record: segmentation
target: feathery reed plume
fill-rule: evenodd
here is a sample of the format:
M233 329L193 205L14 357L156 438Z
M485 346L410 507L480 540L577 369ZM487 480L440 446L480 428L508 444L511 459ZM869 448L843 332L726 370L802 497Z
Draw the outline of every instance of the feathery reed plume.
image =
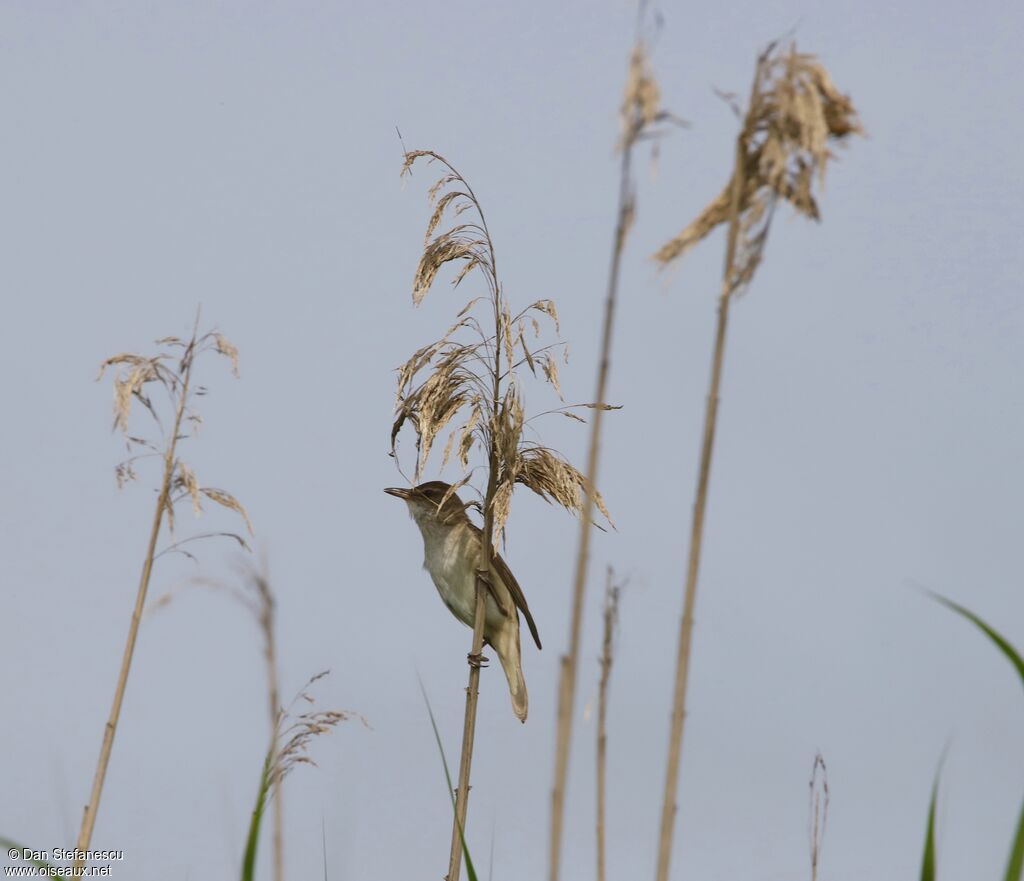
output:
M566 350L562 342L536 346L531 342L541 334L538 316L548 319L558 332L558 314L553 300L541 298L514 315L499 282L494 248L480 202L463 176L443 157L431 151L407 151L401 174L408 174L419 159L442 166L442 174L428 193L433 209L426 231L424 249L413 279L413 302L419 305L446 264L458 261L462 264L452 283L456 287L473 272L484 281L485 293L470 300L458 314L455 322L440 339L417 350L399 370L396 415L391 434L392 456L401 427L408 421L416 433L415 483L419 480L438 435L462 412L466 420L449 434L442 461L443 468L454 452L465 474L452 484L440 507L459 489L469 485L477 468L470 468L470 453L478 446L486 476L482 500L469 503L483 514L483 561L491 560L508 522L514 486L521 484L572 512L589 516L591 498L605 517L609 515L601 497L581 472L556 452L523 436L527 422L518 370L525 365L536 378L539 372L561 397L556 352ZM483 640L486 581L478 572L473 633L457 796L447 881L458 881L461 859L460 830L465 830ZM580 405L599 412L612 407L599 403L563 406L551 411L583 419L572 411ZM479 303L486 304L482 321L475 313ZM437 232L448 215L454 225Z
M636 203L631 168L633 149L638 141L661 135L654 126L665 121L682 122L661 108L659 88L650 66L645 42L638 38L631 54L624 97L620 113L621 133L619 142L620 166L616 220L607 285L594 401L605 402L611 359L611 349L618 292L621 260L628 234L634 220ZM587 497L581 519L572 595L567 653L561 657L551 814L549 879L555 881L559 878L566 789L570 755L585 592L588 570L593 500ZM586 484L593 486L597 483L602 422L600 409L594 416L591 426L587 459ZM638 13L638 31L643 19L643 3Z
M198 335L198 314L191 337L186 340L170 337L156 341L161 351L152 356L124 353L106 359L101 366L100 377L110 367L118 366L119 372L114 381L114 427L124 433L131 456L116 468L119 486L136 478L135 463L144 458L162 458L163 471L122 661L116 683L112 706L105 728L89 801L85 808L76 848L80 851L88 851L98 810L154 562L163 553L176 552L192 556L183 546L192 541L217 536L229 536L247 549L246 541L236 533L203 533L174 543L158 553L157 546L165 516L173 537L175 507L186 500L197 515L201 512L204 498L235 511L244 521L251 534L252 528L246 511L233 495L221 489L202 486L193 470L178 455L179 442L190 437L201 426L201 416L192 407L192 397L207 393L205 388L193 385L193 370L197 356L211 351L228 358L237 377L238 350L216 330ZM161 433L161 438L155 442L128 432L132 406L136 402L144 407ZM166 405L149 397L150 388L166 394ZM172 415L168 432L158 413L168 408ZM74 866L81 867L84 863L77 859Z
M656 881L667 881L672 846L690 654L691 637L709 477L716 424L729 308L733 295L748 286L762 258L774 210L780 198L791 203L799 213L817 220L819 215L812 188L823 181L828 161L835 157L829 147L863 131L852 101L835 88L825 68L811 55L798 53L793 44L783 50L773 42L758 58L747 111L735 145L735 164L731 180L721 194L688 226L654 255L663 265L679 257L721 223L729 224L702 444L692 524L683 611L681 617L669 745L659 841Z
M315 700L308 692L311 686L330 673L325 670L309 679L287 709L278 707L275 713L272 739L264 760L256 802L253 810L243 855L241 881L252 881L255 874L255 866L261 823L267 800L272 797L279 799L281 783L296 766L302 764L316 766L316 762L309 756L309 748L314 738L330 732L338 723L355 717L366 725L366 719L350 711L312 710L296 714L293 709L300 699L309 705L315 705Z
M596 772L597 784L596 829L597 867L597 881L606 881L605 861L605 828L607 733L606 726L609 684L614 655L614 636L618 620L620 596L623 586L614 584L614 570L609 566L607 570L607 579L603 615L604 626L600 667L597 737Z
M816 753L809 784L809 839L811 874L811 881L817 881L819 860L827 824L829 804L829 791L826 765L821 753Z

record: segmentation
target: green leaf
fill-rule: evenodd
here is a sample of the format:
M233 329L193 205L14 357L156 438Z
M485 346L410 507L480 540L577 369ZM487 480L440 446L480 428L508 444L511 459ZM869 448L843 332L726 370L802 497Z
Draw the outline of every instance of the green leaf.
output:
M252 813L243 859L241 875L241 881L254 881L256 860L260 829L271 781L271 772L275 743L272 742L264 761L256 803Z
M1024 867L1024 805L1018 821L1016 834L1012 847L1004 881L1020 881Z
M1024 685L1024 660L1009 642L976 614L941 595L933 592L929 592L932 598L966 618L982 630L1013 664Z
M935 830L935 816L940 772L937 771L930 800L928 815L926 837L922 861L921 876L921 881L935 881L936 875Z
M47 862L42 860L29 858L28 859L22 858L21 862L28 863L38 868L46 871L46 877L58 879L56 881L65 881L64 876L56 873L58 869ZM16 850L23 852L27 850L31 851L31 848L27 848L8 838L0 836L0 845L5 851Z
M1024 684L1024 660L1016 649L999 633L976 614L939 594L933 592L929 594L937 601L969 620L990 638L1015 667ZM1005 881L1020 881L1024 872L1024 806L1022 806L1005 876Z
M440 754L447 786L447 790L451 801L454 817L456 810L456 802L449 769L436 721L421 679L420 686L428 712L438 749ZM479 881L467 846L462 825L459 823L459 833L469 881Z

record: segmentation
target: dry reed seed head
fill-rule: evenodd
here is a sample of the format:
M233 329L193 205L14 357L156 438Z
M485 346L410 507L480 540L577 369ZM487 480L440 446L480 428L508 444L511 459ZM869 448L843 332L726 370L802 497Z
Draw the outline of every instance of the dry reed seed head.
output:
M200 489L197 477L191 468L179 458L175 466L175 476L172 485L173 489L183 489L190 497L194 514L198 517L202 512L200 497Z
M544 373L547 380L552 386L561 400L565 400L560 386L557 363L550 353L545 353L542 357L541 362Z
M429 157L432 162L435 155L431 151L419 150L407 151L404 156L403 163L400 173L400 177L404 177L411 172L412 167L418 158Z
M163 496L163 501L164 513L167 519L168 527L168 531L172 538L175 534L176 521L175 516L175 507L174 502L169 493Z
M512 328L512 317L507 302L503 302L500 312L500 332L504 342L503 348L505 353L508 373L512 374L514 363L514 350L515 341Z
M423 347L415 352L411 358L398 369L398 374L396 405L397 410L407 387L418 372L429 363L436 353L444 344L447 340L442 339Z
M463 426L460 433L459 444L457 453L459 461L463 468L469 468L468 456L475 439L475 430L481 419L481 396L475 396L471 403L471 413L470 418Z
M340 711L316 711L298 715L288 727L283 730L280 736L278 748L268 775L269 789L275 789L289 773L299 764L317 765L307 753L314 738L332 731L336 725L352 717L351 713ZM291 716L285 716L282 721L293 720Z
M163 363L174 358L169 352L161 352L153 356L145 356L133 353L120 353L102 361L97 379L102 378L108 367L117 366L122 368L114 380L114 427L127 435L132 399L139 401L159 424L159 418L152 402L143 391L148 383L158 382L172 397L180 392L185 374L197 349L208 347L231 360L233 375L238 376L239 353L237 348L222 333L211 331L203 336L186 341L176 336L168 336L155 341L158 346L182 349L183 353L174 370ZM186 419L197 428L201 423L201 416L195 411L187 410ZM132 443L146 443L138 439L128 437Z
M466 403L467 397L463 379L453 364L449 363L429 376L420 388L406 400L403 412L415 407L417 423L419 453L416 469L416 477L418 481L437 435ZM400 428L400 422L395 425Z
M519 329L518 342L520 343L524 358L532 374L536 377L536 365L533 357L525 338L524 329L524 325L520 321ZM539 326L535 319L531 319L537 330L537 335L539 335Z
M239 501L231 494L224 490L210 487L201 487L199 492L214 502L239 514L242 518L250 535L254 535L254 530L250 519L245 509Z
M456 502L454 513L459 514L460 518L465 515L465 510L467 506L463 504L456 494L459 490L468 485L472 475L471 473L466 475L448 487L437 506L438 513L444 510L450 499L455 498ZM447 514L446 517L451 517L451 514Z
M517 480L549 502L553 501L572 512L581 515L588 484L585 476L569 462L547 447L529 447L521 452ZM609 523L614 524L601 493L593 488L594 504Z
M265 777L268 792L277 787L288 773L298 764L317 765L308 754L312 739L333 730L340 722L355 718L367 725L365 718L354 712L331 710L313 710L293 716L289 710L278 710L274 746L268 761L272 760ZM292 701L291 707L301 700L313 706L316 701L307 691L314 683L328 675L329 671L324 671L311 678Z
M701 214L655 254L655 259L664 264L681 256L719 225L729 221L733 183L740 176L740 223L739 256L731 282L733 291L748 283L759 263L776 201L783 198L800 213L815 220L820 216L813 189L823 184L828 163L835 157L829 145L843 142L851 135L865 133L851 99L837 90L824 66L812 55L797 52L794 44L784 50L774 43L759 57L748 107L738 141L738 152L742 157L729 182Z
M488 265L485 261L481 260L478 255L475 254L469 258L454 278L452 282L452 287L458 287L469 272L478 267Z
M468 483L473 473L468 458L476 441L495 456L495 493L489 507L496 542L500 542L509 515L515 483L523 482L548 499L579 513L582 509L583 475L555 454L540 447L523 447L524 409L515 369L524 362L535 375L539 364L545 378L562 397L557 362L552 352L560 343L532 350L526 339L528 319L537 338L541 327L533 313L545 314L558 334L559 316L553 299L539 299L514 316L502 294L494 269L494 259L481 208L468 184L443 157L429 151L407 152L402 173L408 173L417 159L426 158L447 168L428 193L433 209L427 224L424 248L413 280L414 303L421 302L444 264L459 259L465 263L453 282L457 284L472 268L480 268L488 285L488 296L474 298L461 309L456 320L441 339L417 350L398 370L398 390L391 439L392 455L396 452L397 437L407 420L415 427L417 453L415 479L419 483L435 441L464 407L471 408L465 423L449 432L442 456L443 468L455 452L465 473L450 492ZM482 300L488 300L497 324L489 335L471 311ZM438 233L447 215L457 215L473 208L479 222L461 223ZM456 341L458 333L473 332L477 339L469 344ZM602 497L595 493L598 508L608 516ZM421 371L430 371L424 380L416 384ZM644 85L644 99L650 100L650 89ZM496 389L504 383L504 389L495 401ZM495 363L498 349L502 354L501 364Z
M176 389L177 377L161 363L169 356L163 354L152 357L148 357L129 353L122 353L111 357L102 362L97 379L102 378L107 368L116 365L125 366L114 379L114 428L119 429L127 435L131 405L133 398L140 401L155 417L155 412L150 401L143 393L144 386L151 382L160 382L170 393Z
M428 222L425 237L425 247L429 244L431 236L439 225L446 210L458 199L469 200L469 195L458 190L451 190L443 195L441 198L436 200L434 210ZM457 214L461 212L456 204L455 209Z
M220 354L228 358L231 362L233 375L239 377L239 352L236 346L229 341L224 335L218 332L213 332L211 335L214 341L215 350Z
M418 306L432 286L440 269L449 262L463 260L464 264L451 283L457 287L471 270L479 267L484 271L493 295L497 295L493 264L493 257L479 204L463 178L443 157L431 151L410 151L405 154L401 175L411 173L412 165L421 158L440 163L447 169L428 191L428 198L433 209L426 228L424 250L418 263L413 282L413 302ZM449 209L457 217L469 210L476 211L478 222L460 223L432 238ZM457 184L465 186L445 192L446 188Z
M622 132L619 146L621 150L635 140L643 129L657 120L660 114L660 90L650 64L646 48L643 42L637 42L631 54L623 102L620 112L621 128Z
M560 333L560 324L556 306L553 300L549 299L540 299L529 307L529 309L539 311L549 316L554 325L556 333ZM535 325L535 330L539 336L539 325Z
M134 469L132 461L130 460L118 464L115 468L115 475L117 483L119 489L123 488L126 483L137 479L137 474Z
M243 505L230 493L222 489L200 486L196 473L183 461L179 458L175 463L171 491L167 498L166 509L169 519L169 524L173 532L174 506L177 500L172 494L181 491L190 498L194 514L198 516L202 513L201 498L204 496L214 502L235 512L241 516L250 535L254 534L252 523ZM243 547L247 547L246 543L239 536L230 536L236 538Z
M451 431L443 451L442 462L442 468L447 466L457 433L457 429Z
M413 285L413 301L417 306L423 300L433 283L440 268L446 263L456 260L470 260L469 269L477 262L474 247L480 243L445 232L427 245L421 257L415 273ZM458 278L459 282L464 277L465 271Z
M495 546L500 546L511 509L511 503L514 485L511 481L504 480L497 487L492 502L493 521L494 525L493 542Z

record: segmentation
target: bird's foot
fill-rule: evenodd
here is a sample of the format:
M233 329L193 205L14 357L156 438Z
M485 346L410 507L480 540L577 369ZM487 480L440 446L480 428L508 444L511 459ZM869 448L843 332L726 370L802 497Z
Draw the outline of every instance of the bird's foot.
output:
M477 654L471 652L467 656L467 661L470 666L476 668L482 668L487 666L489 659L481 653Z

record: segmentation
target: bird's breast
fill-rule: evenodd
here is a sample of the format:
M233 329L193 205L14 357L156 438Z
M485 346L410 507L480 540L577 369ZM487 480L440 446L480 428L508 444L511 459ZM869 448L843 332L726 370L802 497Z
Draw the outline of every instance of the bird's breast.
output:
M472 626L475 600L475 574L479 557L479 544L469 530L455 528L446 530L442 534L424 535L425 556L424 567L430 575L442 599L454 615L466 624Z

